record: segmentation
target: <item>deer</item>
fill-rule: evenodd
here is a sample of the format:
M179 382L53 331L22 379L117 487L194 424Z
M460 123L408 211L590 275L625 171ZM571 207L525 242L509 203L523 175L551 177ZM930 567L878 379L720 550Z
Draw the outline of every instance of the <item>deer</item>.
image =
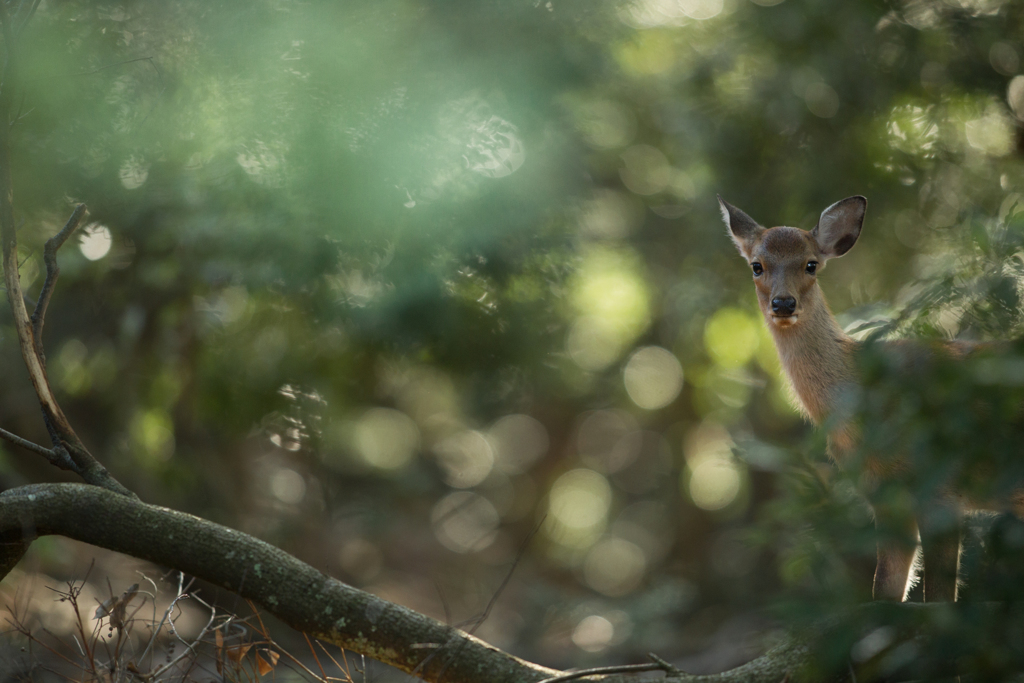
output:
M827 207L812 230L783 226L766 228L719 196L721 213L731 239L751 270L758 304L800 408L812 422L827 429L827 450L839 468L849 464L859 445L858 426L843 418L844 402L858 386L857 354L862 344L844 332L828 305L816 278L830 259L841 257L856 245L868 206L865 196L851 196ZM957 578L965 507L990 507L973 504L951 486L930 500L916 500L911 520L904 514L894 515L880 505L872 505L878 530L898 528L902 537L888 541L880 532L873 585L873 597L877 600L904 601L915 582L911 579L920 540L925 601L955 601L958 589ZM968 356L982 345L973 342L948 340L929 344L908 340L882 341L883 351L912 362L914 356L939 352L955 359ZM907 474L905 459L896 454L865 458L862 477L868 488L881 482L898 480Z

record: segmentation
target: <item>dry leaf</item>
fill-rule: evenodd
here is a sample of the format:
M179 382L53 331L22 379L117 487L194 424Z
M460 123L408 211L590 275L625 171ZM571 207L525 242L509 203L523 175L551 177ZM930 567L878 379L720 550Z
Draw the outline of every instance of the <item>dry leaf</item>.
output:
M256 659L257 669L260 676L262 676L273 671L273 666L262 658L258 653Z
M94 620L97 620L107 616L118 598L112 597L99 604L94 615Z
M226 648L225 653L229 659L237 664L246 654L252 646L251 642L250 644L241 645L228 648Z
M110 625L119 629L123 628L126 617L127 606L138 593L139 585L140 584L136 583L131 586L119 597L111 597L99 605L94 615L94 619L99 619L110 616Z

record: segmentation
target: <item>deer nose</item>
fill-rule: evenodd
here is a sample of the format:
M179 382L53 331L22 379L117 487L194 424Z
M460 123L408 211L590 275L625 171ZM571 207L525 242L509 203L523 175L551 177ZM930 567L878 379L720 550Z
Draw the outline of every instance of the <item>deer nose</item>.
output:
M796 299L791 296L785 296L781 297L776 297L771 300L773 314L781 316L790 316L795 312L796 304Z

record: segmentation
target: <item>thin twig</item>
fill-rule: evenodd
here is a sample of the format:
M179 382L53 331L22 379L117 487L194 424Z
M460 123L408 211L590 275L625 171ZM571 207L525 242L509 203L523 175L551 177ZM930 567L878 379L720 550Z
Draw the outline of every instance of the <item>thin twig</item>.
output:
M150 624L156 624L157 606L156 599L160 592L156 583L148 576L142 572L137 570L137 573L147 582L153 587L153 592L150 596L150 600L152 607L152 615L150 619ZM152 638L144 651L137 659L141 665L153 643L153 639ZM154 631L154 639L156 633Z
M460 625L473 623L473 627L466 632L471 636L477 631L488 618L494 606L511 579L519 563L525 555L526 550L529 544L541 528L546 519L546 514L540 520L522 542L510 567L501 583L495 591L482 613L478 616ZM448 668L456 659L468 640L463 640L456 650L444 664L439 672L436 680L440 682ZM417 676L424 666L443 650L446 645L442 645L425 658L412 672L412 676Z
M16 445L39 454L47 458L50 463L62 469L75 471L75 466L66 449L62 447L46 448L25 439L5 430L0 427L0 437Z
M25 99L25 95L22 94L21 100L18 106L17 112L13 118L8 122L9 126L13 126L21 117Z
M685 673L653 652L649 652L647 656L653 663L658 664L661 668L665 670L668 675L682 675Z
M187 655L194 653L195 648L210 629L216 617L216 609L207 605L211 609L211 614L210 618L199 634L191 644L183 640L187 648L171 661L167 663L149 675L150 679L158 679L166 671L175 665ZM172 625L172 631L177 635L176 631L174 631Z
M87 211L86 203L79 203L63 228L46 242L44 248L44 261L46 268L46 276L31 318L36 352L45 368L45 356L43 350L42 335L47 307L52 296L60 271L56 258L57 252L70 237L79 226Z
M472 636L478 628L488 619L494 606L510 581L519 563L525 555L528 546L534 537L539 531L546 520L546 515L540 519L540 520L522 542L514 560L501 583L492 595L482 614L478 618L473 628L468 633Z
M316 644L322 649L325 654L340 671L346 675L346 683L354 683L349 672L344 649L341 650L343 660L346 662L344 666L335 659L320 640L316 640ZM342 680L340 679L334 678L333 680Z
M648 663L644 664L640 664L600 667L574 670L557 676L544 679L537 683L559 683L584 677L594 675L600 675L622 673L638 673L664 670L664 667L656 663Z
M21 113L19 109L19 114L12 123L12 125L17 123L23 119L28 117L35 109L35 107L33 107L23 113Z
M181 579L184 575L179 571L179 584L177 594L166 609L159 623L154 631L150 640L139 659L140 663L147 656L154 644L165 623L167 623L179 600L188 597L187 592L194 581L194 578L189 581L188 585L183 585ZM154 586L154 590L157 590L154 582L150 581ZM201 602L198 598L193 598Z
M303 634L311 653L321 673L321 679L325 681L327 680L327 676L323 666L307 633L304 632Z
M252 600L246 600L247 603L259 625L259 629L253 626L253 630L263 638L263 641L259 643L252 643L252 645L257 646L257 657L258 655L258 645L279 649L279 654L285 657L307 674L316 680L316 674L286 649L282 647L272 639L263 621L257 605ZM319 659L316 659L318 665L320 664Z
M41 446L0 428L0 437L14 444L47 457L52 457L52 450Z

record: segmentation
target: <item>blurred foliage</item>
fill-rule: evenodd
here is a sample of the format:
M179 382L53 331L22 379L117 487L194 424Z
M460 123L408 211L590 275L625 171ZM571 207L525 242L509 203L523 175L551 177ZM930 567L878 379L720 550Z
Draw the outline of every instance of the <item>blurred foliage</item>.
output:
M39 291L41 246L80 200L89 204L92 222L60 256L63 272L45 330L50 372L73 424L100 459L141 496L254 532L355 585L455 623L482 612L532 530L540 528L479 636L553 667L638 659L651 649L693 671L727 667L757 652L767 616L805 623L864 601L869 593L876 534L855 471L834 474L824 458L824 443L794 412L741 262L720 224L715 191L766 224L811 227L825 205L854 193L870 198L866 228L856 248L821 277L841 322L859 334L988 340L1021 338L1024 76L1024 4L1007 0L783 0L491 0L457 5L434 0L179 2L46 0L22 40L22 107L15 128L15 191L26 289ZM1013 486L1024 354L1015 342L963 363L936 361L908 373L868 347L864 360L867 383L857 402L871 448L905 450L932 476L872 495L906 496L954 477ZM852 649L866 676L913 665L918 677L939 671L943 645L954 641L988 681L1019 667L1019 618L958 605L933 651L907 650L896 617L881 606L831 640L821 662L841 669ZM46 439L7 315L2 313L0 426L39 441ZM986 597L1016 597L1020 531L1013 520L999 520L977 561ZM55 476L42 463L9 448L0 463L6 486ZM852 640L866 622L888 630L866 643Z

